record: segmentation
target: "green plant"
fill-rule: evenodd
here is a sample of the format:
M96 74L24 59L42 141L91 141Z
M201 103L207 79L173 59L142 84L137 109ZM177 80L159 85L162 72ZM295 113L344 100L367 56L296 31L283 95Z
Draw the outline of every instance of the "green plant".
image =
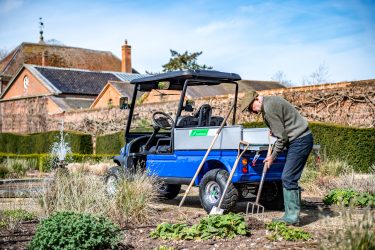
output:
M0 164L0 178L2 179L6 178L9 173L9 169L3 164Z
M113 248L121 241L120 228L109 220L103 217L98 217L86 214L71 212L59 212L42 221L38 227L36 233L31 242L28 248L31 249L98 249Z
M30 212L23 209L9 209L0 212L0 228L2 227L6 227L7 229L11 231L15 231L19 226L22 221L29 221L37 218L35 214Z
M237 235L246 235L250 233L246 226L245 222L244 217L237 214L230 213L225 215L216 215L208 216L200 220L200 222L190 227L186 224L175 224L165 223L159 224L155 230L150 233L151 238L173 239L177 239L190 240L200 239L205 240L215 238L233 238Z
M161 245L161 246L156 247L154 250L172 250L176 249L173 247Z
M13 209L11 210L5 210L1 212L1 215L6 218L11 218L23 221L28 221L32 220L36 218L35 214L30 212L23 209Z
M266 229L272 232L270 236L268 236L268 239L275 241L279 240L281 238L285 240L290 241L304 240L304 241L308 240L312 238L312 236L310 233L306 232L301 229L299 229L287 226L285 223L281 222L271 222L266 225Z
M357 192L351 189L333 189L323 198L323 202L327 205L332 205L332 204L348 206L351 205L363 207L366 206L375 207L375 195L365 192Z

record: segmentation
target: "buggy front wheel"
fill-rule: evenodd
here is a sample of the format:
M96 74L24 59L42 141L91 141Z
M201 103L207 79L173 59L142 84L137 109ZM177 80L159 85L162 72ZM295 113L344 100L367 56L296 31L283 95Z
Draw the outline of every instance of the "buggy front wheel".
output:
M108 170L105 177L105 186L107 195L112 196L113 196L116 194L117 190L117 186L121 178L123 177L121 173L122 171L121 167L117 166L116 167L112 167L109 169Z

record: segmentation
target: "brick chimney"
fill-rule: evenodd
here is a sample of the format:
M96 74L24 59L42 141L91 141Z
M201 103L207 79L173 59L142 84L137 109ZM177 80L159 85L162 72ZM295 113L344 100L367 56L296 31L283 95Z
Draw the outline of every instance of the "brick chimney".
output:
M122 47L122 59L121 72L132 73L131 56L131 46L129 45L128 44L127 40L125 40L125 44Z
M44 50L42 53L42 66L48 66L48 51Z

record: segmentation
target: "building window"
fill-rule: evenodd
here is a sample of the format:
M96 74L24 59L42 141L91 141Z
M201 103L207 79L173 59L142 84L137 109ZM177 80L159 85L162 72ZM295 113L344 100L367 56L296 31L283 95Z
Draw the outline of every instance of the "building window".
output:
M109 99L107 104L108 106L108 108L113 108L113 100L111 99Z
M23 79L24 92L26 93L28 89L29 85L29 79L27 75L25 75Z

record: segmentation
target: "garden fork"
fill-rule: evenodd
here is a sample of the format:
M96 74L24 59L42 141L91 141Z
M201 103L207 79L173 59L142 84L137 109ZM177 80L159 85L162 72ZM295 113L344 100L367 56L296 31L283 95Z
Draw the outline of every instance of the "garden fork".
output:
M254 216L259 217L260 214L262 219L263 219L264 211L264 205L263 207L260 203L259 205L259 201L263 186L266 173L269 167L269 166L268 162L266 162L263 167L262 175L258 190L255 203L251 202L248 202L247 205L246 211L246 215L247 217L249 213L249 209L250 205L252 206L251 211L251 215ZM267 157L271 155L272 147L271 142L271 138L269 134L268 136L268 140L269 144L268 146Z

